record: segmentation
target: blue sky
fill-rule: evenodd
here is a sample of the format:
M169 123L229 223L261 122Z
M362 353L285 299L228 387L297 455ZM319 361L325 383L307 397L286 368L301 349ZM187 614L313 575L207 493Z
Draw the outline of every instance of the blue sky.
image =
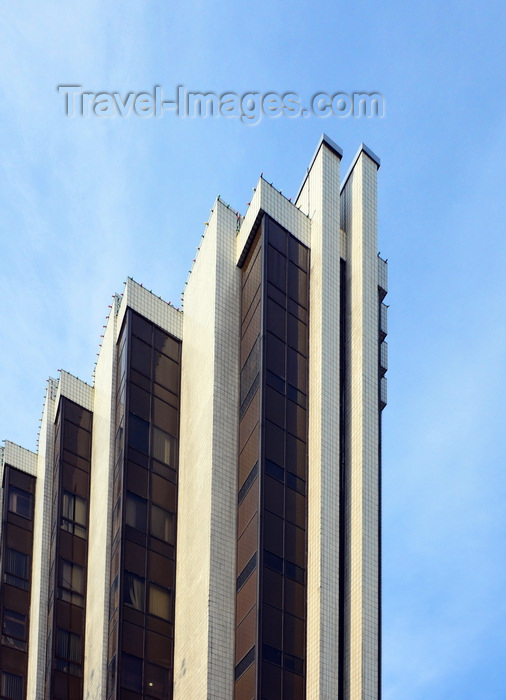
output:
M261 172L288 196L294 196L322 131L343 147L345 169L362 140L383 159L379 175L379 250L389 261L389 405L384 414L384 700L504 700L506 685L506 498L504 397L506 393L506 256L504 176L506 153L505 27L506 9L502 1L324 2L262 0L249 4L220 0L132 0L125 2L16 0L0 8L0 436L34 450L47 377L64 368L89 382L111 296L130 276L177 305L210 209L217 194L243 212ZM78 84L90 92L145 92L159 84L170 97L178 84L203 92L296 92L307 101L315 92L381 92L387 108L383 119L326 118L264 119L252 127L231 119L66 118L58 85Z

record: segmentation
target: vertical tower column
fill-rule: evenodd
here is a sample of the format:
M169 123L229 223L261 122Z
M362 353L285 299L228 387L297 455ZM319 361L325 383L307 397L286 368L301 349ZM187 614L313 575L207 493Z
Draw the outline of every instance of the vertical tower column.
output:
M94 392L93 433L90 492L90 510L87 593L87 604L85 646L86 670L84 677L84 697L106 698L109 611L112 491L112 479L114 463L114 418L116 387L115 361L116 357L116 313L111 313L108 321L95 371Z
M44 696L46 661L47 619L48 603L49 555L51 524L52 490L52 478L54 455L54 421L56 406L55 402L58 386L58 380L49 378L39 437L39 446L37 458L37 473L36 494L34 510L34 547L33 552L31 609L39 613L30 617L30 650L28 666L27 695L28 700L35 700Z
M240 272L235 263L236 214L222 202L217 200L185 291L183 333L181 403L179 509L184 515L178 525L178 550L185 553L178 558L177 571L174 700L222 700L233 697L234 652L235 555L237 498L238 374L240 332Z
M340 204L339 187L341 151L329 138L323 137L296 202L311 219L309 380L308 511L308 578L307 641L307 700L338 699L339 640L339 551L340 543L339 520L340 486L339 482L340 466L340 386L339 382L340 360Z
M379 504L379 410L378 387L379 376L378 355L378 279L376 185L379 160L363 145L353 163L343 187L342 227L347 234L346 313L346 455L345 598L344 700L379 700L379 593L380 589L379 566L380 523Z

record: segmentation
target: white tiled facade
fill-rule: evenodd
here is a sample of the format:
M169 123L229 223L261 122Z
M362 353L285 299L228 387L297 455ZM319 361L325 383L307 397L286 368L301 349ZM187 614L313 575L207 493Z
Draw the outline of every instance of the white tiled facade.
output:
M233 697L233 645L235 593L235 540L238 409L239 295L240 274L234 260L237 217L234 212L217 199L184 294L183 354L182 361L179 493L178 510L185 515L178 519L178 551L186 553L177 562L175 651L174 698L180 700L188 698L219 698Z
M7 441L0 455L0 473L5 463L36 478L29 645L26 699L41 700L45 697L46 651L55 419L62 396L93 413L83 699L107 699L108 650L115 427L117 343L127 309L131 309L182 342L173 685L174 700L234 700L234 652L236 585L236 539L241 320L241 267L261 218L265 213L310 249L308 462L305 699L310 700L380 700L380 444L381 408L386 402L386 306L381 303L387 288L386 263L377 256L376 178L380 160L362 144L344 180L340 183L341 149L323 135L294 203L261 177L244 218L219 199L215 203L185 290L182 312L129 278L122 295L115 295L91 386L62 370L57 380L49 379L37 455Z

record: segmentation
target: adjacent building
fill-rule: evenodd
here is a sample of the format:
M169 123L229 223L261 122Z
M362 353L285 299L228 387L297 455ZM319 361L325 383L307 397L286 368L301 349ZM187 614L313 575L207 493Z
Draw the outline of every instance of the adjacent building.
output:
M386 403L386 263L377 254L376 184L379 159L362 144L345 177L340 179L341 149L323 135L293 203L261 177L244 218L218 198L212 210L179 310L129 279L122 295L115 295L91 385L63 371L48 383L37 454L6 441L1 453L2 497L0 572L0 699L11 700L379 700L381 692L381 587L380 550L381 412Z

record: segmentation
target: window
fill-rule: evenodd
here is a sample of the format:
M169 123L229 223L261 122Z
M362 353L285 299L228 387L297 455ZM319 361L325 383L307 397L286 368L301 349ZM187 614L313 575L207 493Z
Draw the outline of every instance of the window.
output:
M85 539L86 538L87 514L87 504L84 499L74 494L64 491L62 501L62 509L61 528L66 531Z
M65 673L80 676L82 675L82 636L70 631L58 628L56 640L56 669Z
M112 694L116 683L117 659L116 655L114 655L108 667L108 682L107 684L108 688L107 697L109 698Z
M145 454L148 454L149 450L149 423L130 412L129 418L128 435L128 445Z
M139 693L142 693L142 659L129 654L123 653L122 656L122 663L121 684L123 688Z
M144 579L130 572L125 571L123 599L124 604L142 612L144 609L144 594L145 584Z
M126 524L134 528L143 532L146 532L147 501L139 496L130 492L127 492L126 497Z
M110 618L118 606L118 575L116 575L111 586L110 593Z
M3 671L1 675L1 686L0 684L1 697L7 700L23 700L23 677Z
M150 529L151 535L170 544L174 544L174 518L173 514L160 508L153 504L151 506Z
M154 378L156 382L174 393L178 393L179 377L179 368L178 364L164 355L157 353L155 355L155 374Z
M9 511L17 514L25 518L31 519L32 517L33 498L31 494L21 489L11 485L9 488Z
M63 559L60 561L59 578L59 590L58 594L59 598L66 601L83 607L84 581L84 568L77 564Z
M4 581L9 584L25 590L29 590L29 559L28 555L7 547Z
M4 608L4 614L2 632L2 643L14 647L23 651L26 651L26 629L27 615Z
M174 466L174 438L155 427L153 427L153 457L158 460L170 466Z
M171 591L151 583L149 587L149 613L156 616L164 619L168 621L172 621L171 598Z
M63 444L65 449L75 454L88 461L90 459L91 449L91 436L89 432L81 428L76 425L65 420L64 422L63 437Z

